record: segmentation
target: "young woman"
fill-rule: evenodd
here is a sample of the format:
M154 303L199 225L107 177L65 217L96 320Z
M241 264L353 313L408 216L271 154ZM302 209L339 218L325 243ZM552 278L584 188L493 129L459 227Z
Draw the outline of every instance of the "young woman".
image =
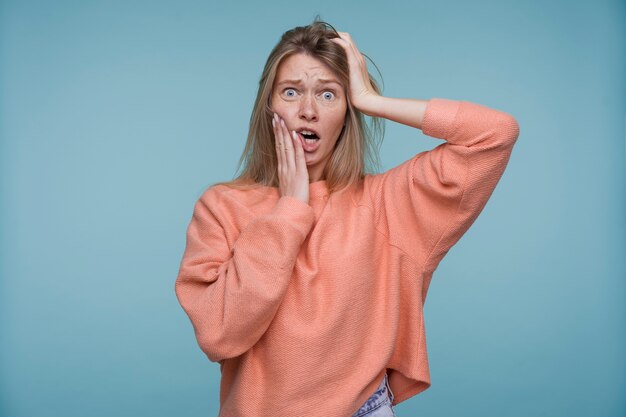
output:
M504 171L520 131L516 120L509 114L474 103L440 98L420 100L383 97L369 73L364 59L351 37L321 21L285 32L267 60L252 113L248 138L240 163L245 160L243 172L235 181L211 185L197 200L187 232L187 241L175 287L177 298L191 320L199 346L210 360L221 364L220 417L310 416L315 417L394 416L393 407L430 387L423 309L433 272L448 251L468 229L484 207ZM424 134L446 141L430 151L418 153L392 169L379 174L366 172L366 159L375 159L374 139L362 115L387 119L423 130Z

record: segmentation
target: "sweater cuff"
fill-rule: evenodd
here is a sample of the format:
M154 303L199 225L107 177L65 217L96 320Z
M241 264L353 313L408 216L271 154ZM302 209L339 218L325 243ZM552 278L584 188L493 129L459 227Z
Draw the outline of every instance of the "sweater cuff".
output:
M460 105L461 101L439 98L433 98L428 101L422 124L422 132L429 136L441 139L448 139L453 132L454 124Z
M287 220L306 236L309 232L315 219L315 214L314 210L310 205L299 199L289 196L281 196L278 200L272 212L274 215Z

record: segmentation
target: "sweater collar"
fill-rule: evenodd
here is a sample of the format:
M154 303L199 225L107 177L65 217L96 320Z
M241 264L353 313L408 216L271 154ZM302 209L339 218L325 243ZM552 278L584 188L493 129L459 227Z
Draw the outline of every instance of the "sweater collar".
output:
M326 180L319 180L309 184L309 194L311 198L321 198L328 195L328 189L327 185Z

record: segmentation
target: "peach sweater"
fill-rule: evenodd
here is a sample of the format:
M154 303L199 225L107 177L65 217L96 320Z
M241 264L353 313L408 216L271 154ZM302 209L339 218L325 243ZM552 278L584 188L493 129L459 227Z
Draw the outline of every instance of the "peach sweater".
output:
M208 188L196 202L187 232L186 246L175 285L177 298L193 325L197 342L210 361L221 363L220 417L350 417L375 391L387 370L395 406L430 387L423 308L433 272L451 247L460 239L481 212L502 175L520 129L512 115L470 102L436 98L429 99L421 128L424 134L447 141L429 151L419 153L384 173L366 176L357 187L328 196L325 180L310 183L310 204L289 196L280 197L278 188L266 187L251 191L238 191L219 184Z

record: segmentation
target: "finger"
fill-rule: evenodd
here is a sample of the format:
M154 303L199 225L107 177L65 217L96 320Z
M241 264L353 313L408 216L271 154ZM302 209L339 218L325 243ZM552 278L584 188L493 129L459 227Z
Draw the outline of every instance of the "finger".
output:
M296 168L295 165L295 156L293 143L292 138L283 120L281 118L281 123L284 142L284 148L286 167L288 175L292 176L295 175Z
M283 148L282 143L282 133L280 129L280 125L278 116L274 113L273 126L274 127L275 145L277 154L278 168L279 180L285 166L284 161L284 156L282 148Z
M307 173L308 178L308 173L306 165L306 162L302 145L294 130L292 136L295 142L295 152L296 172L299 174L303 172Z
M360 52L357 46L355 41L348 35L347 36L347 42L354 56L362 66L365 62L363 55Z
M340 39L346 43L347 45L348 46L352 48L355 46L355 42L354 41L349 34L350 33L344 32L338 32L339 36L340 36L339 39Z
M363 79L366 84L369 79L369 75L365 58L356 45L355 41L351 38L349 34L345 32L339 32L342 37L340 38L333 38L330 40L335 40L345 48L348 59L350 65L351 62L355 67L355 69L358 69Z
M331 38L331 40L343 47L347 55L349 61L356 60L356 63L362 66L364 62L364 59L362 55L352 42L350 38Z
M356 45L355 44L354 40L352 38L349 33L345 32L340 32L340 36L349 44L352 46Z
M344 48L345 49L347 49L348 45L348 42L344 39L340 37L334 37L336 38L331 38L330 40L338 44Z
M280 143L279 144L280 148L279 150L281 154L281 165L283 176L287 173L288 168L288 164L285 149L285 142L287 138L285 137L282 126L281 126L284 122L280 116L278 116L279 121L278 124L278 130Z

